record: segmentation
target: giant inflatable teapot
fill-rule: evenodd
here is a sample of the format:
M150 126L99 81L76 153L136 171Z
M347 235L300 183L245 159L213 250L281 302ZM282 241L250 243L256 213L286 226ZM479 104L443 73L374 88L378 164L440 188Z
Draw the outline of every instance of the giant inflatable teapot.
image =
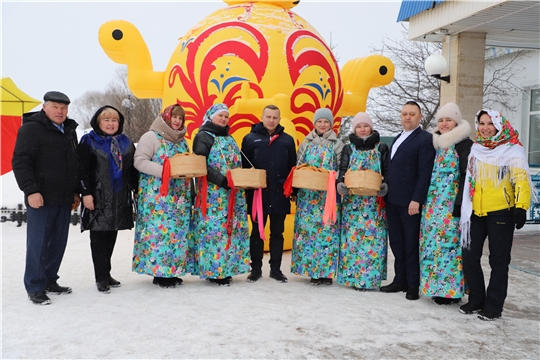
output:
M178 102L186 111L187 140L191 141L202 123L204 113L214 103L225 103L230 109L230 131L238 144L250 130L251 125L258 122L266 105L273 104L281 109L281 122L286 132L294 137L298 145L313 128L312 118L316 109L323 107L329 108L335 116L333 127L337 133L343 116L353 116L360 111L365 111L368 95L371 88L389 84L394 78L394 64L382 55L373 55L348 61L341 71L331 50L317 31L307 21L290 10L300 1L267 0L246 2L237 0L225 0L228 6L209 15L180 38L165 71L154 71L148 47L135 25L118 19L105 23L99 29L99 41L106 54L115 62L127 65L129 89L139 98L161 98L163 107ZM293 216L288 216L285 229L285 250L292 247Z
M389 84L394 78L394 65L387 57L375 55L348 61L340 72L332 51L317 31L305 20L290 10L300 1L271 0L246 2L235 0L225 0L228 6L209 15L180 38L165 71L154 71L148 47L136 27L129 22L117 20L104 23L99 30L99 41L106 54L115 62L128 65L128 84L133 94L139 98L162 98L164 107L175 102L181 104L186 111L187 140L193 138L202 122L204 113L212 104L220 102L227 104L231 110L230 125L232 134L238 142L248 133L251 125L258 122L264 107L269 104L277 105L281 109L282 125L299 143L313 127L312 118L314 111L321 107L328 107L335 116L334 130L338 131L342 116L352 116L365 109L370 88Z

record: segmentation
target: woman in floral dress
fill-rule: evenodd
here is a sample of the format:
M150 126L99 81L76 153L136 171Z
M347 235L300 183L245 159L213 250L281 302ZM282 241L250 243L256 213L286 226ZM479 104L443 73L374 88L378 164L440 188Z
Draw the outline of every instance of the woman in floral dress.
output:
M311 277L310 284L316 285L324 284L331 285L336 274L339 246L339 222L323 224L323 216L325 207L326 191L298 189L297 204L294 227L293 247L291 258L291 273L302 276ZM326 108L321 108L314 113L314 130L309 133L299 147L298 152L298 164L305 164L330 171L337 171L341 157L341 153L344 145L332 129L334 118L330 110Z
M207 160L207 174L208 186L207 191L198 183L199 192L194 215L194 231L196 254L196 264L194 273L218 285L229 286L234 275L248 273L250 269L249 238L245 192L243 189L231 189L228 184L227 171L236 168L242 168L241 154L236 142L228 133L229 110L225 104L215 104L206 112L203 123L194 139L193 146L194 153L205 156Z
M436 155L425 207L423 211L420 232L420 291L423 295L432 297L435 302L440 305L446 305L459 302L464 293L464 281L459 227L463 188L467 165L467 160L472 144L469 138L471 128L468 122L462 119L459 107L453 103L446 103L436 114L437 125L438 129L433 133L433 144L436 150Z
M386 279L387 269L387 226L386 213L382 196L386 195L388 189L387 184L383 182L377 196L365 196L349 194L343 181L346 171L370 170L379 173L385 178L388 166L388 146L380 141L380 134L374 130L372 121L366 113L360 112L354 118L352 122L353 133L349 137L351 143L344 148L341 160L338 182L338 192L343 195L341 221L341 236L338 275L337 280L339 284L352 287L356 290L363 291L370 289L380 289L381 281Z
M154 276L153 283L163 288L175 287L183 282L180 277L193 271L194 256L189 234L189 228L191 217L191 189L189 179L162 179L164 160L177 154L188 153L190 149L184 138L186 131L184 124L184 109L179 105L170 105L155 120L148 131L140 139L135 153L134 164L140 173L138 196L138 205L132 270L138 273Z

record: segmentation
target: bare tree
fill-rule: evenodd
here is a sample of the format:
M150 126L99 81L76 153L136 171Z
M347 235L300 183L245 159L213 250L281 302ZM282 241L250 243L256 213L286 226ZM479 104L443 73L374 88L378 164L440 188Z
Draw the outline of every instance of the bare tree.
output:
M142 135L149 130L150 126L154 120L159 115L161 108L161 99L139 99L131 94L127 82L127 68L124 65L117 70L115 78L110 82L104 92L90 91L87 92L73 102L72 117L77 120L83 129L90 127L90 119L99 108L105 105L110 105L118 109L125 116L124 133L129 136L132 141L137 142Z
M422 129L429 129L435 127L434 117L440 105L440 81L428 75L424 68L425 61L431 54L439 52L443 46L439 43L412 41L406 39L407 32L403 32L403 39L397 40L385 39L381 48L372 48L373 52L381 53L390 58L396 66L395 78L393 82L387 86L374 89L370 93L367 105L367 111L383 134L397 134L401 129L401 124L399 116L402 106L406 101L413 100L419 103L423 116L421 123ZM488 107L495 104L509 111L516 111L517 104L512 101L523 90L516 84L519 79L518 74L525 69L518 63L518 59L528 55L527 51L520 50L506 54L506 50L501 54L497 54L492 58L486 61L484 85L483 90L484 106Z
M352 120L355 118L352 116L343 116L341 120L340 129L339 127L338 137L343 143L347 144L350 142L349 138L349 134L353 133L352 132Z
M399 114L404 103L410 100L416 101L420 106L423 114L421 125L424 130L430 128L432 120L440 104L439 96L440 88L440 81L429 76L424 69L425 60L433 53L440 51L442 44L406 40L406 32L403 32L403 39L397 40L385 39L381 48L371 48L374 52L383 54L392 60L396 68L394 81L386 86L374 89L370 93L367 105L367 111L372 118L378 130L383 134L397 134L401 129Z
M519 59L530 56L531 50L514 50L495 48L491 48L486 51L493 54L492 57L487 58L485 64L483 95L483 106L487 108L497 108L501 107L504 113L516 112L518 104L513 99L523 92L523 88L516 84L524 78L517 75L526 69L519 63Z
M104 93L96 91L87 91L80 97L74 100L70 106L70 110L69 117L75 119L79 124L79 129L86 129L90 128L90 122L91 118L96 111L98 109L105 104L107 104L106 98Z

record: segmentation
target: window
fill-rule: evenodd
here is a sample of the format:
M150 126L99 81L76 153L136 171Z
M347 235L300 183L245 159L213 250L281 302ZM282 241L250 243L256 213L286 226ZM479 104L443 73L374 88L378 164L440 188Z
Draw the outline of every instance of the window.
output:
M531 92L530 106L529 119L529 143L528 156L529 164L540 165L540 89L532 89Z

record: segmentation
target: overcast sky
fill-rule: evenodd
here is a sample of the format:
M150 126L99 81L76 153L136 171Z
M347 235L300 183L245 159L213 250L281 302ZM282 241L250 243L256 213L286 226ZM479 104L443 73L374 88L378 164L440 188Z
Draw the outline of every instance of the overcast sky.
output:
M115 75L116 69L122 66L109 59L98 43L98 29L104 23L111 20L127 20L136 26L145 40L151 54L155 71L164 71L180 37L206 16L227 5L223 1L129 2L49 2L41 1L27 2L2 0L0 5L2 9L1 76L11 78L20 89L40 101L46 91L53 90L65 92L73 101L89 90L103 91ZM352 1L348 2L301 0L300 4L291 10L313 25L327 42L336 45L335 53L341 67L350 59L371 55L371 46L380 46L385 36L394 39L401 38L402 24L396 22L401 1Z

